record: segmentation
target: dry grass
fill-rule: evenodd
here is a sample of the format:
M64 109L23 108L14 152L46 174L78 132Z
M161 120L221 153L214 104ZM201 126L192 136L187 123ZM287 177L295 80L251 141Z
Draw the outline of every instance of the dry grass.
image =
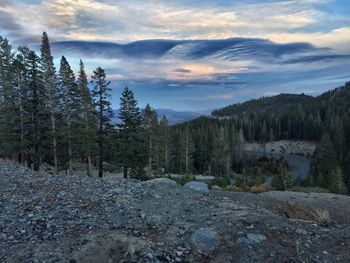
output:
M328 211L326 210L315 210L315 217L319 223L330 223L331 221L330 215Z
M256 185L251 187L250 190L250 192L255 193L259 193L266 192L271 190L271 186L270 186L267 184L259 184L261 185Z

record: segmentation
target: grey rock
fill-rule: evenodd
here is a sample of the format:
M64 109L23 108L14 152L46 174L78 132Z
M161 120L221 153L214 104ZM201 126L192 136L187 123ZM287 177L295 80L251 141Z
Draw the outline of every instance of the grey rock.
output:
M211 251L212 250L217 246L219 242L219 237L218 239L217 233L207 228L205 228L201 227L194 232L191 237L191 240L194 246L207 250Z
M304 235L307 235L308 233L305 229L299 228L297 230L296 228L296 233Z
M154 258L153 254L149 252L149 254L148 252L145 256L149 259L153 259Z
M221 187L217 186L218 185L213 185L211 188L211 190L217 191L221 191L222 190Z
M151 188L175 188L177 185L176 181L172 180L168 178L158 178L150 180L149 180L142 183L144 186Z
M248 235L247 233L247 238L253 243L259 243L267 239L266 238L264 235L260 234L249 233Z
M187 183L183 186L186 188L188 188L202 193L207 194L209 193L208 185L204 183L200 182L192 181Z
M247 245L248 246L253 244L253 242L249 239L245 237L240 237L235 241L239 244Z

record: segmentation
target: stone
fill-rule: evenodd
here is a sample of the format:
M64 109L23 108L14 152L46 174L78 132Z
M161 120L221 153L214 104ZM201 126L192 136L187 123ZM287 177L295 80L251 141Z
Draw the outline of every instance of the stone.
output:
M240 237L235 241L239 244L243 244L248 246L251 245L252 245L253 242L247 238L245 237Z
M191 237L191 240L194 246L206 250L211 251L218 245L219 241L219 239L217 233L207 228L201 227L194 232Z
M218 185L213 185L211 188L211 190L216 191L221 191L222 190L221 187L217 186Z
M142 183L145 186L151 188L175 188L177 185L176 181L172 180L168 178L154 178L156 179L149 180Z
M145 256L149 259L153 259L154 258L153 254L149 252L149 254L148 252Z
M304 229L298 228L297 230L296 228L296 233L299 234L305 235L309 233Z
M209 189L207 184L200 182L192 181L187 183L183 186L186 188L188 188L199 192L205 194L209 194Z
M259 243L267 239L266 238L264 235L260 234L249 233L248 235L247 233L247 238L253 243Z

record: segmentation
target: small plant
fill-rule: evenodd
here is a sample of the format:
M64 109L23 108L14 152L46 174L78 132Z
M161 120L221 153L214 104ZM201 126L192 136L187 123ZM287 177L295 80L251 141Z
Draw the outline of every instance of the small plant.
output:
M214 185L216 185L223 188L228 186L229 184L230 186L230 179L227 177L217 177L211 182L211 186Z
M143 167L136 167L136 168L131 170L130 176L135 179L144 181L149 179L145 170Z
M196 180L195 176L191 174L188 174L184 175L184 176L180 178L179 182L181 185L185 185L187 182L194 181Z
M266 192L271 190L271 187L267 184L259 184L261 185L256 185L251 187L250 190L250 192L255 193L259 193Z
M315 212L315 216L318 222L323 224L327 224L331 222L331 219L328 211L326 210L316 210Z

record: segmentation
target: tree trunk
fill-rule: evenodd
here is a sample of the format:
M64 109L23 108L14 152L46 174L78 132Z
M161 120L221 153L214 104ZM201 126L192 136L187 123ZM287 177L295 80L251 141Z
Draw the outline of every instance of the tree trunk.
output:
M165 148L165 169L168 169L168 144L166 141Z
M57 174L59 173L58 168L57 148L56 132L56 128L55 117L52 111L51 113L51 125L53 139L52 137L53 146L53 150L54 166L55 173Z
M98 138L99 156L99 171L98 173L101 178L103 177L103 108L104 110L102 99L103 95L101 87L100 86L99 95L99 127Z
M103 148L101 143L100 141L99 152L99 173L98 173L101 178L103 177Z
M67 118L67 122L68 142L68 175L71 176L73 175L73 168L72 151L71 133L70 125L71 125L69 118Z
M226 160L226 175L229 176L230 172L230 157L231 156L227 155Z
M152 144L151 131L149 134L149 172L151 172L152 168Z
M186 136L185 140L186 138L185 149L185 166L186 164L185 170L186 168L186 173L190 172L189 171L189 140L188 135L186 132Z
M123 174L124 172L124 178L127 178L128 176L128 167L124 167Z
M92 166L91 161L90 148L90 144L87 152L87 175L90 176L91 176ZM86 113L85 124L85 130L87 135L89 135L89 132L88 117Z
M21 136L20 147L20 153L21 159L20 157L19 163L22 165L24 162L24 122L23 118L24 120L23 113L23 107L21 104L20 109L20 121L21 129L21 133L20 138ZM21 103L22 105L22 102Z
M36 143L34 147L34 159L33 170L35 171L39 171L40 167L40 158L39 149L39 145Z
M87 160L87 175L90 176L91 176L91 172L92 168L91 169L92 165L91 161L91 157L92 156L88 155Z

